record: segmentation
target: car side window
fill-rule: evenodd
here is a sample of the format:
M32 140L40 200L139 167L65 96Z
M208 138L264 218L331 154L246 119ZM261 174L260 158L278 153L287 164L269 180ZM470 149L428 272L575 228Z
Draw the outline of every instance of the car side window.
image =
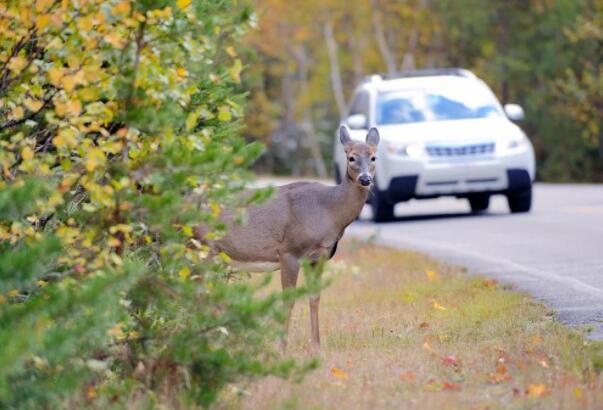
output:
M358 114L362 114L369 118L369 93L365 91L357 94L350 105L349 116Z

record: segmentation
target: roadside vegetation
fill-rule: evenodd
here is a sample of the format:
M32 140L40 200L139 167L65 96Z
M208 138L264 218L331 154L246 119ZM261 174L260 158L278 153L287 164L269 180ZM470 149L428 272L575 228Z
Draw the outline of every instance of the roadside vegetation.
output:
M263 149L258 143L249 144L238 135L244 100L240 86L242 64L236 49L241 36L253 23L251 9L237 1L169 0L145 1L115 0L60 1L56 0L11 0L0 3L0 311L0 408L142 408L210 405L226 383L245 378L303 373L307 365L297 366L272 347L284 319L282 294L258 295L263 286L236 281L225 265L226 254L210 258L207 247L193 238L193 229L200 222L211 228L207 234L217 238L225 229L219 218L224 206L240 210L245 205L235 199L252 175L246 170ZM248 202L262 200L270 191L261 191Z
M321 314L323 341L320 367L306 376L301 385L273 378L248 385L238 385L223 396L220 408L279 408L283 409L332 408L360 409L377 408L471 409L528 408L555 409L600 409L603 405L603 344L585 340L581 333L561 325L544 306L525 295L511 290L491 279L468 275L460 269L446 266L419 254L384 248L364 242L346 241L328 268L327 278L332 283L322 294ZM308 312L307 303L297 303L291 325L291 355L301 358L309 356Z

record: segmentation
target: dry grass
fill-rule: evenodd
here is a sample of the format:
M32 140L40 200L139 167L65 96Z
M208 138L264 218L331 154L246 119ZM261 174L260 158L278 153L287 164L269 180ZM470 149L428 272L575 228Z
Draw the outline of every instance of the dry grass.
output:
M320 367L299 383L273 378L238 388L245 390L242 395L227 394L218 407L253 409L364 409L387 408L453 409L543 408L548 409L603 409L602 345L587 341L555 321L545 308L524 295L504 289L494 281L464 274L458 269L445 266L416 253L398 251L357 242L346 242L328 269L333 283L323 292L321 307L321 329L323 340ZM290 334L290 354L295 357L309 357L309 321L307 304L297 303L292 320Z

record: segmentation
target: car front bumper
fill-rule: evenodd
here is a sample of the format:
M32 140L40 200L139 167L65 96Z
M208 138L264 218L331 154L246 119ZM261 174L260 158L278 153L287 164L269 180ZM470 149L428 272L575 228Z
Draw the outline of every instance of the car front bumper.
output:
M402 159L393 158L385 163L385 170L379 170L377 175L378 183L383 181L388 183L379 186L380 190L387 191L391 201L396 202L404 201L413 198L431 198L441 196L455 196L460 197L467 196L472 193L485 192L497 193L523 189L530 186L534 178L534 160L532 150L525 150L510 155L496 156L468 161L450 160L443 161ZM386 174L386 178L378 178L382 172Z

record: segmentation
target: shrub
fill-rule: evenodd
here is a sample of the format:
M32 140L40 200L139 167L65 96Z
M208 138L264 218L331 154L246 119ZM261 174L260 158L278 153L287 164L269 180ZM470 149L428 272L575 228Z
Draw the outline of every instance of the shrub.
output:
M3 175L0 190L0 406L21 407L122 404L136 400L153 405L160 402L210 404L223 386L243 376L285 375L305 368L279 358L271 348L285 300L298 296L303 289L281 296L259 293L267 281L256 285L234 280L225 264L226 254L210 259L208 249L192 237L193 227L201 222L214 228L209 235L218 236L225 230L218 219L225 206L237 208L236 197L250 178L245 168L260 154L261 146L247 143L236 134L244 100L237 88L242 67L236 51L236 41L253 19L249 10L236 1L110 0L10 0L0 5L0 160ZM253 199L260 200L269 193L262 191Z

